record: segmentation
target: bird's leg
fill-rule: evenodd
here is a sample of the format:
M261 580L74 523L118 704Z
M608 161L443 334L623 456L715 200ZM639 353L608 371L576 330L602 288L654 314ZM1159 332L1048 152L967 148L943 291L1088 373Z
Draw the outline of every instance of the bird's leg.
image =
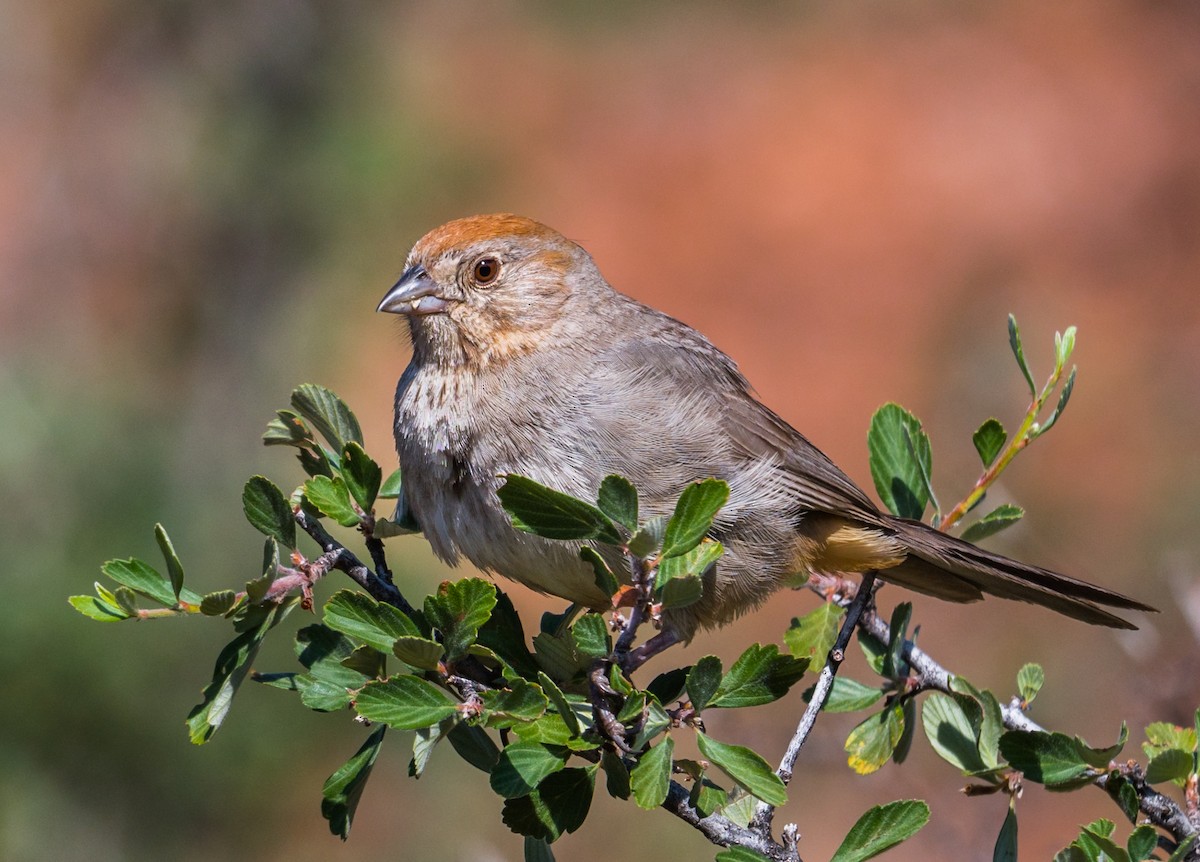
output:
M596 727L603 739L615 746L622 754L630 754L632 750L626 741L627 729L615 718L624 703L624 697L614 689L609 680L609 674L613 663L613 659L601 659L594 664L589 674L589 700L593 707Z

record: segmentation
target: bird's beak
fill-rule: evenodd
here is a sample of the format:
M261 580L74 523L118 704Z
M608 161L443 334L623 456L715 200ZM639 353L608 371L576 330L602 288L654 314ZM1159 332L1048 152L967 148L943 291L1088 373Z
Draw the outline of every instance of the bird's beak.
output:
M446 312L450 304L449 300L438 295L436 284L423 267L416 265L406 270L399 280L386 294L377 307L377 311L420 316Z

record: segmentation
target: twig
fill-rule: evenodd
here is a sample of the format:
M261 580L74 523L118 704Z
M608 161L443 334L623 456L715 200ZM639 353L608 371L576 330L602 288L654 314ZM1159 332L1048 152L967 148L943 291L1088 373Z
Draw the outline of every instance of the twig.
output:
M662 807L698 830L713 843L727 847L737 845L749 848L776 862L802 862L794 844L789 847L776 843L767 836L751 829L742 827L720 814L713 814L705 817L690 804L688 791L677 782L671 781L667 798Z
M786 786L791 780L796 760L830 694L834 679L844 659L849 640L871 600L876 580L875 572L869 571L864 573L853 599L849 601L847 613L835 642L819 675L809 704L801 718L776 772ZM761 801L757 804L750 827L761 834L768 834L774 814L774 807Z
M322 549L324 553L336 555L330 567L344 572L370 595L377 600L392 605L408 615L415 611L395 586L377 575L350 551L334 539L317 520L311 518L301 509L296 509L293 514L295 521Z

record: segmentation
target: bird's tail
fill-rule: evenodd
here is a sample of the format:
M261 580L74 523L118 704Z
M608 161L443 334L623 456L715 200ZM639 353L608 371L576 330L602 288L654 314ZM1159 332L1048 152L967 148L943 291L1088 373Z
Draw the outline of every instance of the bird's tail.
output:
M889 524L909 550L907 558L897 566L878 570L879 577L911 589L951 601L966 602L979 599L984 594L1041 605L1073 618L1092 624L1124 629L1137 629L1135 625L1104 608L1156 612L1154 608L1111 590L1045 569L1019 562L981 548L916 521L893 519Z

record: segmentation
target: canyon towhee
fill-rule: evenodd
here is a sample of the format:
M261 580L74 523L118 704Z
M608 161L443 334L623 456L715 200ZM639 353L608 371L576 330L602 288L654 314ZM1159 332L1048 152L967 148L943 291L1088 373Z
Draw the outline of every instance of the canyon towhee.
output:
M496 494L503 473L516 473L577 497L594 500L603 477L615 473L629 478L639 491L642 518L670 514L680 493L695 480L714 476L728 483L731 493L711 532L726 547L722 559L705 577L703 598L696 604L665 614L665 629L679 639L689 640L697 628L726 623L808 572L875 572L886 581L957 603L979 600L983 593L1035 603L1089 623L1131 629L1134 625L1100 607L1154 610L1118 593L983 550L924 524L884 514L830 459L757 399L731 359L687 325L612 290L585 249L537 222L510 214L452 220L419 240L407 258L403 274L378 309L407 316L414 356L399 381L395 405L395 438L404 483L398 513L413 517L439 557L452 565L461 558L538 590L597 609L609 605L574 543L551 541L514 529Z

